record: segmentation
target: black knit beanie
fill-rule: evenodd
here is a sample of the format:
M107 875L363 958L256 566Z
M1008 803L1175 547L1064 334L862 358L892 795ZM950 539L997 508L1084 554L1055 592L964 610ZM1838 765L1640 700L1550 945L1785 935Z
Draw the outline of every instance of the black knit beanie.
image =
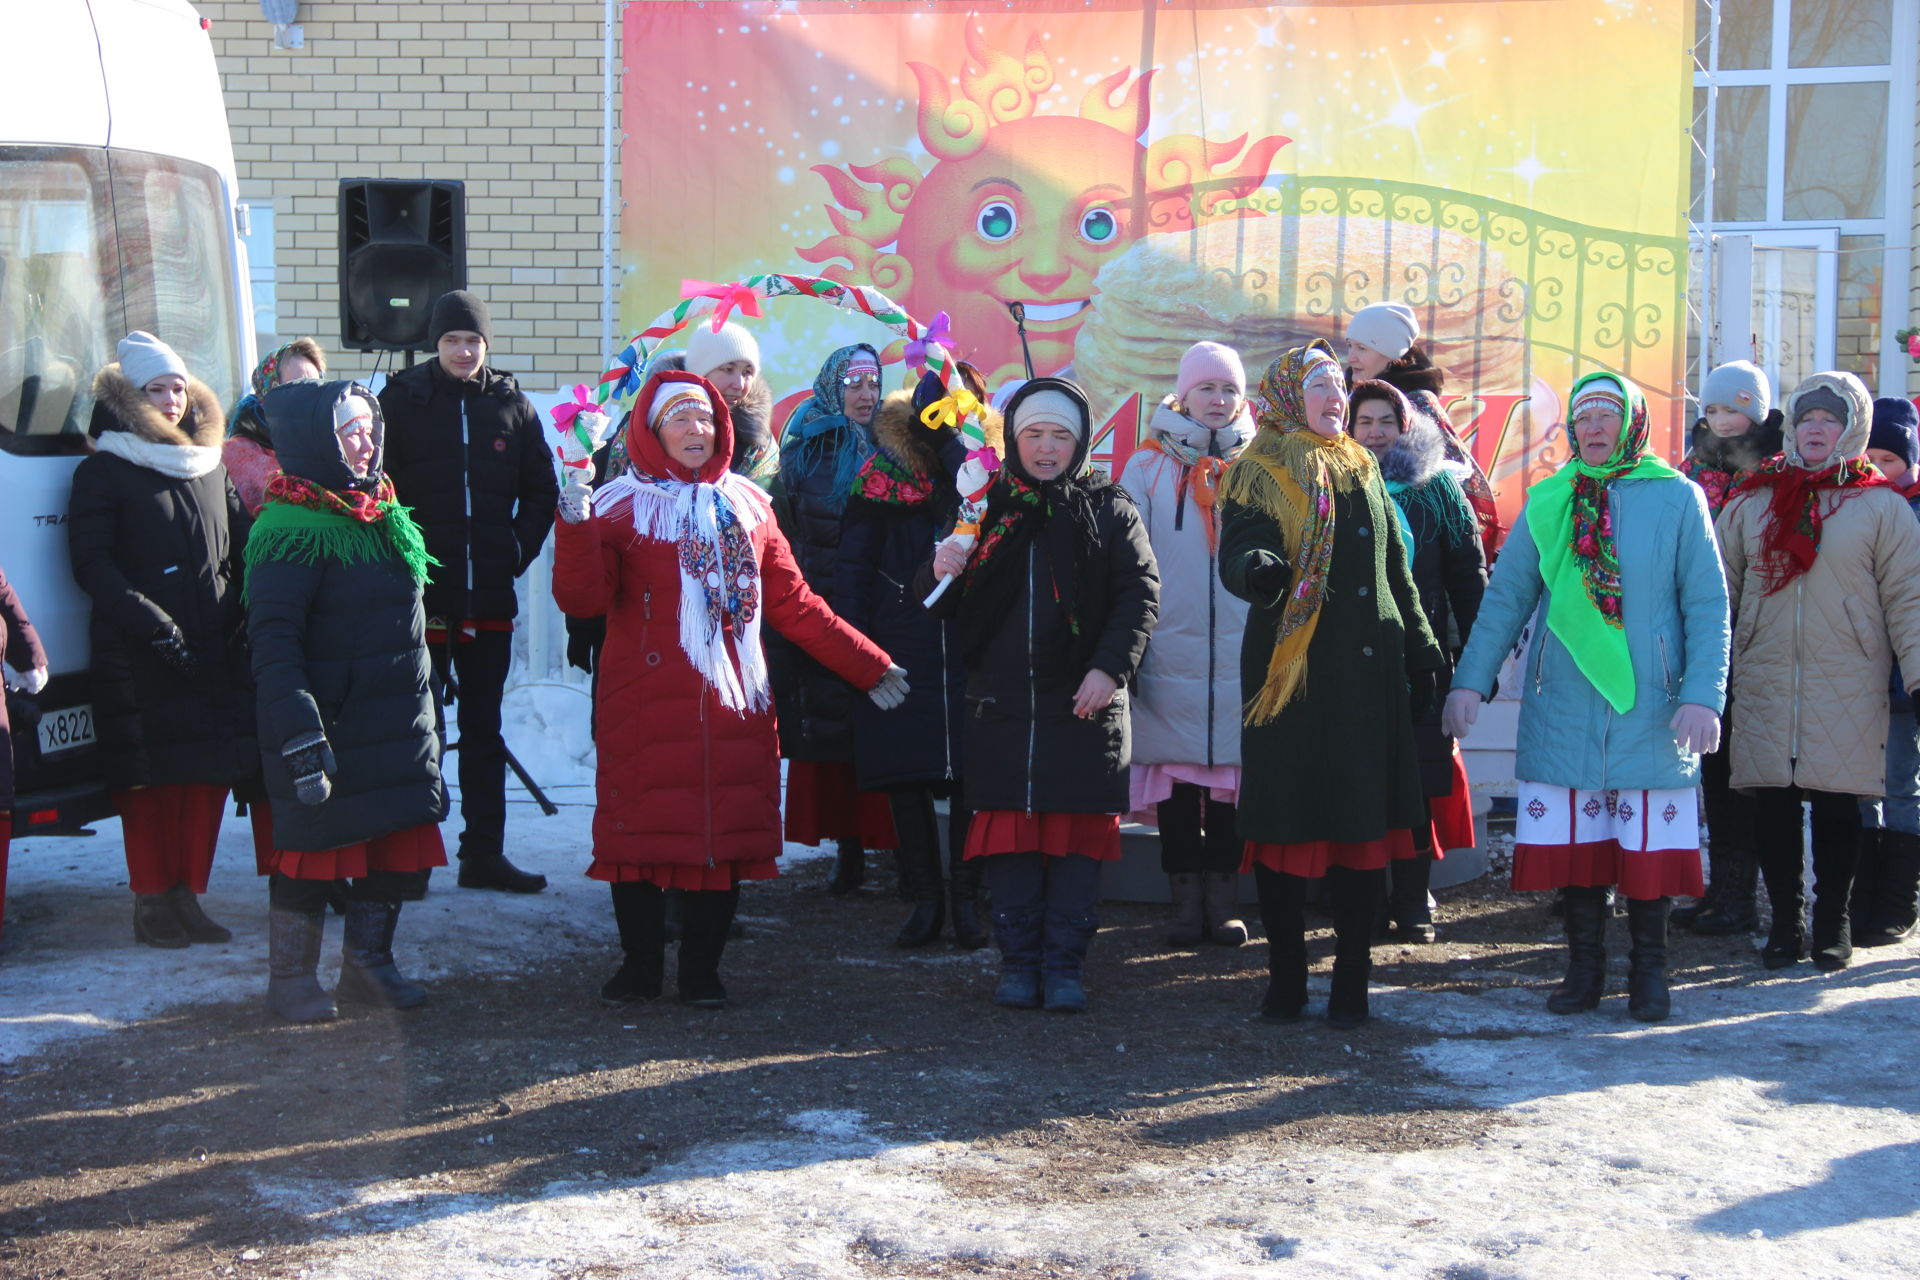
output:
M480 334L490 347L493 343L490 315L486 302L467 290L454 290L440 296L433 305L429 329L429 340L436 346L443 335L451 331L467 331Z

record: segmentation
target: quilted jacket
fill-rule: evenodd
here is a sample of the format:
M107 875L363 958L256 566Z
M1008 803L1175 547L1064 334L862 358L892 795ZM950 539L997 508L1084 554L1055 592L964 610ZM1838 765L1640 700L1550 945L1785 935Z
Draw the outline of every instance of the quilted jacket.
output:
M1730 748L1731 783L1735 788L1797 785L1806 789L1875 797L1883 792L1890 664L1897 657L1905 671L1920 672L1920 524L1897 488L1879 485L1843 499L1828 494L1818 555L1810 569L1774 595L1765 595L1757 567L1768 511L1766 491L1741 492L1730 501L1717 523L1735 620L1732 647L1732 700L1737 707ZM1871 406L1866 390L1851 374L1817 374L1801 384L1787 406L1787 420L1794 421L1797 403L1811 388L1823 386L1845 399L1850 412L1835 457L1861 457L1868 440ZM1795 459L1794 428L1787 427L1784 452Z

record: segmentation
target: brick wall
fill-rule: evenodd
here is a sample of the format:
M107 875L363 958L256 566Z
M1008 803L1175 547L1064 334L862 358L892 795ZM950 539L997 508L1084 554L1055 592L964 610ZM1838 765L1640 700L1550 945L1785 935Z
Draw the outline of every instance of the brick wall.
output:
M343 375L368 374L377 357L341 351L336 262L338 180L353 177L458 179L466 183L469 286L489 301L495 322L494 365L516 373L529 391L549 390L605 368L601 313L603 4L548 0L470 0L463 4L318 0L300 5L305 48L278 50L256 0L197 0L208 19L231 122L242 200L272 201L279 337L315 336Z

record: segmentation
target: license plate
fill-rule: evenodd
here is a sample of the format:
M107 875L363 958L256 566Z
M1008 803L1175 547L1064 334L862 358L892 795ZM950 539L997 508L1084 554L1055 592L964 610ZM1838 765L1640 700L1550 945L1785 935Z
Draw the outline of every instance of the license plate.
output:
M94 714L90 705L78 705L45 713L38 726L40 752L45 757L91 745L95 742Z

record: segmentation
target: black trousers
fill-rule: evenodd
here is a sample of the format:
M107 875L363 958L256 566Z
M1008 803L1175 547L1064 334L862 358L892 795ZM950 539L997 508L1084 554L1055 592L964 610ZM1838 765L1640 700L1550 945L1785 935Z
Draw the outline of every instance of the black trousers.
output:
M296 879L275 872L269 878L269 900L271 908L311 915L321 914L326 910L335 881ZM420 872L379 871L348 882L348 897L354 900L397 904L404 900L407 891L417 884Z
M1166 875L1239 872L1244 844L1237 832L1237 806L1212 799L1208 788L1188 783L1175 783L1170 796L1157 805L1162 870Z
M463 829L458 856L501 852L504 844L506 749L501 730L504 687L511 663L512 632L482 630L467 641L452 633L448 642L429 645L437 724L444 750L449 670L453 678L453 704L460 732L457 753L457 773Z

